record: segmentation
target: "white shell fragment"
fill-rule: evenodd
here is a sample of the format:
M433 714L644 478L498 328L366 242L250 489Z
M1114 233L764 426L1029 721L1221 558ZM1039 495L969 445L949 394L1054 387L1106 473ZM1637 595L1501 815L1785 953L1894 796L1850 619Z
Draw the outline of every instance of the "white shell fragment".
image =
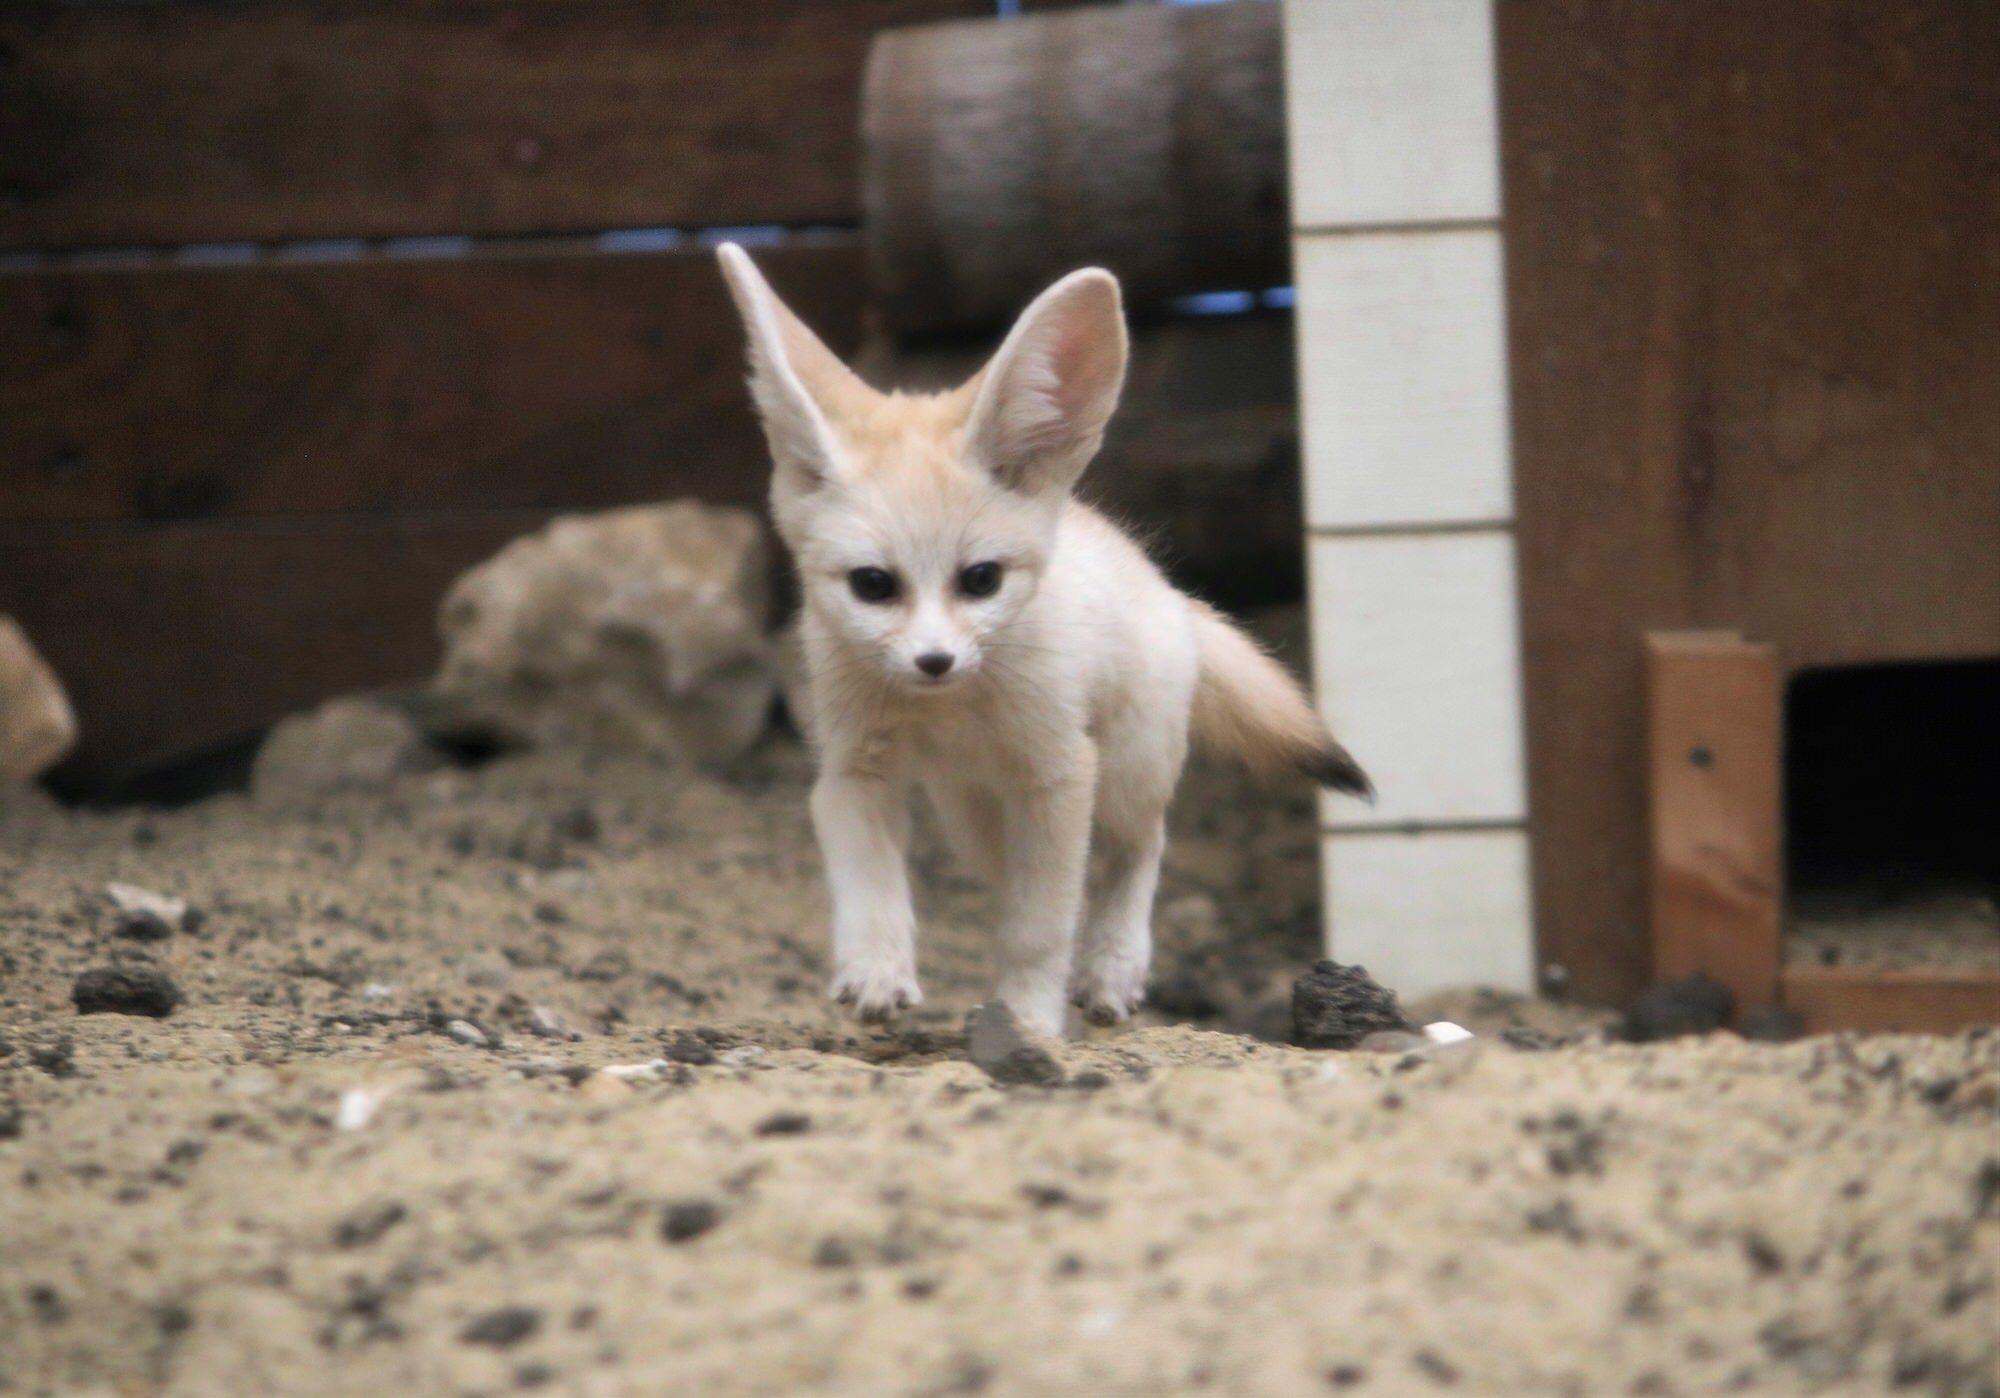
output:
M149 915L157 918L168 927L178 931L186 918L189 906L185 900L161 894L136 886L114 881L105 884L105 893L119 913Z
M1474 1038L1473 1033L1457 1023L1449 1021L1437 1021L1423 1026L1423 1035L1433 1043L1441 1046L1460 1043Z

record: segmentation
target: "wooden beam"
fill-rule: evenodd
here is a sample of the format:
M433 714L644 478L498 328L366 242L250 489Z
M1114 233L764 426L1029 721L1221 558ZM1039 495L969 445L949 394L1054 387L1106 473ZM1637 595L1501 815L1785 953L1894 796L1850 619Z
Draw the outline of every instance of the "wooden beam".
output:
M0 522L171 519L425 510L587 508L681 495L746 504L760 502L768 484L768 454L744 385L741 328L709 250L623 254L564 250L440 260L85 270L0 274ZM775 285L838 351L852 351L862 312L858 246L845 236L759 253Z
M0 247L42 247L440 234L519 234L650 226L846 222L859 218L859 94L868 40L883 27L992 13L982 0L599 0L584 3L337 0L178 0L171 4L77 4L56 0L12 0L0 10Z
M1646 638L1651 822L1652 929L1655 976L1664 980L1704 972L1733 991L1739 1012L1775 1002L1778 991L1783 900L1780 677L1773 650L1725 632L1650 633Z
M1782 976L1782 1000L1801 1014L1808 1033L1850 1031L1952 1034L1974 1026L2000 1024L2000 972L1974 970L1880 969L1799 966L1786 968Z

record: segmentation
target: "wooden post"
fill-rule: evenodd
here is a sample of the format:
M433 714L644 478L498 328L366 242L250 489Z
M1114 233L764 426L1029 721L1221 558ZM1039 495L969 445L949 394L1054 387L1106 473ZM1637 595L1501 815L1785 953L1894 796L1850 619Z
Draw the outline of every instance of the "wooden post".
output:
M1734 992L1738 1013L1778 1000L1783 894L1781 787L1781 706L1779 673L1773 650L1726 632L1662 632L1645 637L1649 705L1652 931L1656 977L1666 979L1704 972Z

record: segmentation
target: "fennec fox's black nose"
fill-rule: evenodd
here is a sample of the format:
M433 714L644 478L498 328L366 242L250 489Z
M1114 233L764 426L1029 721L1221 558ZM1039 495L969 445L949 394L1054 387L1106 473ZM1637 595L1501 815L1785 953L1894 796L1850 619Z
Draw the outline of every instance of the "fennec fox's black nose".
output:
M955 660L953 655L943 652L930 652L916 657L915 664L925 674L934 678L941 677L953 667Z

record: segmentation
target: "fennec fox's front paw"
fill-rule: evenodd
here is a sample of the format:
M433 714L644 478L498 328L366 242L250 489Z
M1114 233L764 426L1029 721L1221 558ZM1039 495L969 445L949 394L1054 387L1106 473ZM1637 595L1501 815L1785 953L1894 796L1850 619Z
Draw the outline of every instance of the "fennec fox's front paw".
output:
M913 970L906 966L884 963L858 963L838 968L831 987L831 997L839 1003L850 1007L863 1023L881 1023L889 1021L902 1011L920 1004L923 997Z
M1107 957L1078 971L1071 984L1070 999L1091 1022L1100 1025L1112 1025L1126 1020L1145 1000L1146 966L1125 957Z

